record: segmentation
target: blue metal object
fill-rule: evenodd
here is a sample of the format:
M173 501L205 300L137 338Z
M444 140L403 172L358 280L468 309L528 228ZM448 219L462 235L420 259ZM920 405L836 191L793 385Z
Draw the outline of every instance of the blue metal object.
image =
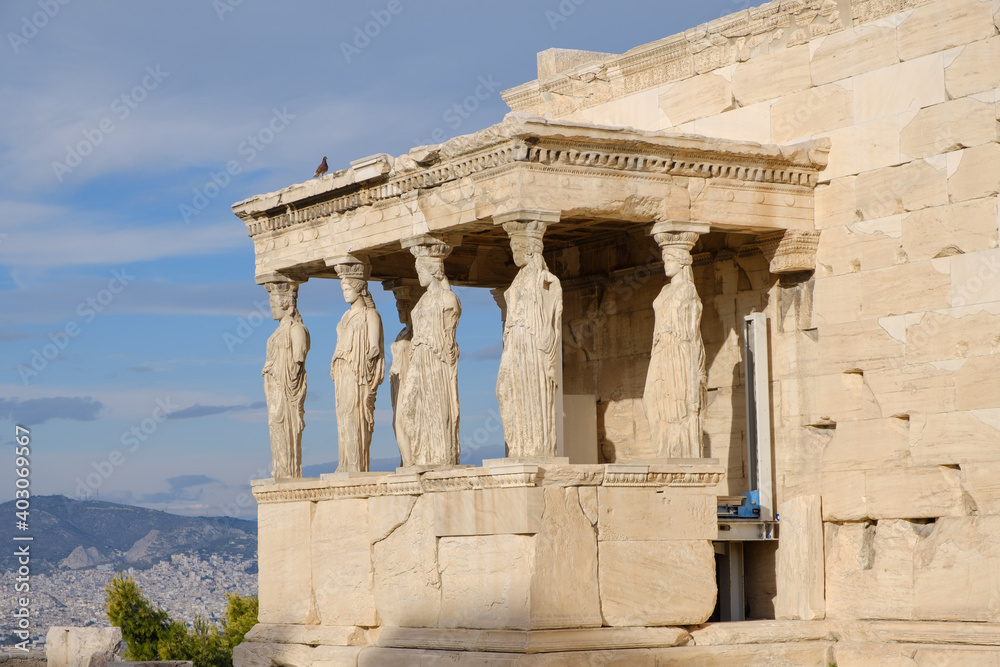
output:
M745 499L742 505L737 508L737 516L741 518L760 518L760 506L759 491L748 491L745 495Z

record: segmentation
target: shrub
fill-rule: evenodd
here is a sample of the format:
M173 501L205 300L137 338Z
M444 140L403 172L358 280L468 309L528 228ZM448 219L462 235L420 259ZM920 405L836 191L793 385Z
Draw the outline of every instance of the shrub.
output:
M112 625L120 627L127 646L125 658L131 660L192 660L196 667L232 667L232 649L242 642L245 634L257 623L258 601L256 596L227 595L228 601L226 615L221 629L214 624L199 617L194 620L190 629L185 623L172 620L166 612L152 605L132 578L119 573L106 587L108 616Z

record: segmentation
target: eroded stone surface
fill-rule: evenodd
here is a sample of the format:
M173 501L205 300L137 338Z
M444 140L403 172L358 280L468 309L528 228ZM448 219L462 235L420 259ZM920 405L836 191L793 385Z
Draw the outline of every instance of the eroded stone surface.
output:
M703 622L710 616L715 605L716 589L714 570L714 551L710 541L650 541L628 540L624 541L603 541L599 543L599 575L602 611L606 624L613 626L634 626L689 625Z
M825 618L824 579L824 550L821 495L798 497L784 502L779 508L781 523L781 537L777 557L777 595L775 603L775 614L778 619L815 620Z
M441 581L438 566L438 552L433 526L432 499L425 495L417 498L406 522L380 541L373 543L372 550L374 569L374 593L377 611L381 623L388 626L437 626L441 606Z
M526 629L530 627L530 604L531 574L534 564L534 537L523 535L487 535L489 536L445 537L439 540L438 555L441 574L441 608L440 625L444 627L466 627Z

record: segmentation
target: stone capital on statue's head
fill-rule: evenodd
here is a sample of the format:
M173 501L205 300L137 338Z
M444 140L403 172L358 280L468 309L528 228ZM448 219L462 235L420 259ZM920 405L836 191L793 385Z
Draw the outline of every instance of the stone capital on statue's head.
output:
M268 290L270 297L270 301L272 312L272 317L276 320L281 320L285 314L294 312L296 308L298 286L298 282L287 281L282 282L270 282L264 283L264 287Z
M338 261L334 265L335 271L340 279L350 278L367 281L370 275L370 264L358 260L350 261L349 258L338 258Z

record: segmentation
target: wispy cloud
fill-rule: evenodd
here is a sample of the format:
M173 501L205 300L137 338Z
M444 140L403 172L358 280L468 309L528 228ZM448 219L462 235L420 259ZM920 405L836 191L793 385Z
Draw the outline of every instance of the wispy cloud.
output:
M56 397L21 400L14 398L0 398L0 417L26 425L38 425L54 419L62 419L82 421L95 421L100 415L105 406L101 402L89 397L71 397L60 396Z
M178 419L187 419L205 417L230 412L242 412L262 409L266 407L266 403L261 401L243 405L203 405L197 403L187 408L178 410L167 415L167 419L173 420Z

